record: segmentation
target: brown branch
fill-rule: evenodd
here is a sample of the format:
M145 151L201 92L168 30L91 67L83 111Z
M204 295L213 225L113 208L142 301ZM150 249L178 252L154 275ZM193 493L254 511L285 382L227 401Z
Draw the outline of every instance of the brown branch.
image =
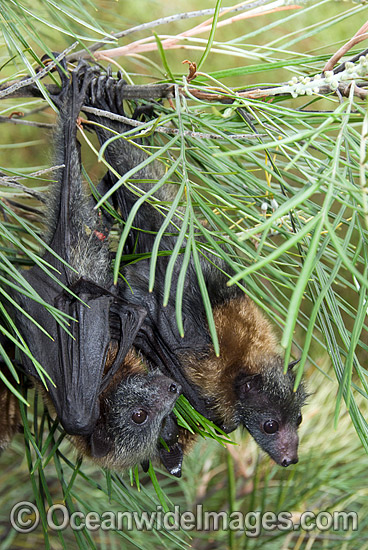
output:
M146 99L150 100L157 99L165 99L173 96L173 84L150 84L148 85L124 85L122 88L122 98L127 100L134 99ZM21 83L25 81L11 81L0 86L0 98L31 97L44 97L41 91L35 83L30 83L21 87L16 86L17 83ZM59 93L60 89L59 86L52 84L45 84L44 86L48 93L52 95Z
M354 63L359 60L361 56L366 56L368 53L368 49L366 49L354 56L348 60L350 63ZM347 61L342 63L337 67L333 70L334 75L335 74L337 74L345 70Z
M106 42L111 43L111 39L117 39L122 38L131 34L139 32L156 27L163 24L169 24L175 21L215 14L215 9L211 8L190 12L186 12L165 17L133 27L120 32L108 35L101 41L95 43L87 49L77 51L67 57L67 61L75 61L82 58L89 58L91 53L95 52L106 44ZM242 11L264 5L267 0L256 0L250 4L243 5L238 5L233 8L221 8L220 11L226 13Z
M282 92L278 92L279 88L287 85L285 84L274 85L271 87L250 88L246 90L234 92L238 98L257 99L262 99L279 96L288 96L292 93ZM230 104L234 102L235 98L230 95L227 95L209 92L204 91L192 88L188 88L188 93L195 98L207 101L216 101ZM319 87L319 94L325 95L339 91L342 95L348 95L351 83L341 82L337 90L333 89L327 84L323 86ZM354 94L361 99L365 99L368 95L368 91L356 85L354 89ZM180 91L183 93L182 88Z
M323 70L323 74L327 71L331 71L337 62L354 46L364 40L368 38L368 22L366 22L349 41L342 46L327 62Z
M220 89L209 88L205 90L194 88L187 88L183 86L178 87L180 93L190 98L191 97L205 101L216 101L225 104L232 104L236 98L259 99L263 99L276 96L289 96L290 94L284 91L280 92L279 88L286 86L286 82L278 85L250 88L238 91L233 94L218 93ZM121 96L123 100L146 99L146 100L165 99L170 100L174 95L174 85L167 82L166 84L130 85L121 86ZM31 84L18 89L14 89L15 82L9 82L0 86L0 98L3 97L11 98L16 97L42 97L41 91L35 84ZM359 85L365 86L365 82L359 83L358 81L354 89L354 95L364 100L367 96L367 91ZM319 94L324 95L337 92L326 84L319 87ZM339 85L338 90L342 95L347 95L350 83L342 81ZM49 94L54 94L58 93L59 89L58 85L49 84L43 85ZM8 119L6 121L12 122L12 120Z
M358 86L354 83L349 83L349 84L345 86L341 86L337 89L343 96L348 97L349 97L350 89L353 84L354 86L354 90L353 95L358 97L363 100L367 98L368 96L368 90Z

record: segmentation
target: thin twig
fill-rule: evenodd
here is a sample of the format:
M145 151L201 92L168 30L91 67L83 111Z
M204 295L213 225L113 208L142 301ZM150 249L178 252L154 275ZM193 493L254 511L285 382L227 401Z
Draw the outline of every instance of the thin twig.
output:
M95 59L100 60L139 53L154 51L158 48L156 41L150 36L145 38L135 41L123 46L119 46L108 50L103 50L94 54ZM166 38L159 36L162 41L162 47L166 50L178 48L178 42L192 36L207 32L211 29L210 19L203 24L194 27L175 36L166 37ZM217 28L236 23L237 21L242 20L260 15L299 8L299 6L293 5L289 6L281 6L256 13L245 13L217 22ZM228 12L226 9L224 13Z
M0 91L0 99L6 96L12 95L20 89L34 84L48 74L57 64L60 61L66 56L68 52L72 51L78 44L78 42L75 42L56 57L55 60L48 62L47 66L37 72L34 76L17 81L13 85L9 87L3 88Z
M23 116L26 117L30 116L34 114L37 114L44 111L49 107L48 104L42 104L35 108L25 112Z
M186 130L182 132L177 129L163 126L153 126L148 129L146 124L121 115L119 115L106 111L90 107L83 106L82 110L86 112L91 113L97 116L107 118L121 122L133 127L139 128L145 126L146 130L172 135L176 135L181 134L199 139L203 139L224 140L228 138L237 139L255 139L258 136L262 135L266 138L267 134L257 134L257 136L253 134L231 134L224 136L220 136L216 134L210 134ZM87 124L94 124L93 122L87 121L83 122ZM129 138L134 139L135 136L130 135Z
M10 178L14 181L18 181L23 179L36 178L43 176L48 173L51 172L64 168L66 166L63 164L59 165L57 165L39 170L30 174L25 175L21 176L13 176ZM7 178L7 176L2 175L1 173L2 177Z
M116 40L137 32L139 32L156 27L163 24L167 24L176 21L209 15L213 15L215 13L215 9L206 9L189 12L185 12L165 17L133 27L111 35L107 35L103 40L92 45L86 50L80 50L67 57L67 61L75 61L79 59L89 57L91 53L96 51L112 39ZM220 13L224 11L228 13L242 11L264 5L269 0L256 0L250 4L244 2L229 10L229 8L221 8Z
M0 86L0 99L7 98L5 99L14 98L25 98L29 97L36 98L44 98L44 97L41 91L35 83L28 84L20 88L14 86L20 82L25 82L24 80L22 81L8 81L7 83ZM45 84L44 87L50 95L57 94L60 89L56 84Z
M354 56L348 60L349 62L354 63L359 60L361 56L366 56L368 53L368 49L366 49ZM345 70L347 61L340 64L340 65L333 70L334 74L337 74Z
M55 124L32 121L28 121L23 119L17 118L0 116L0 123L6 123L15 124L43 128L52 129L56 126L54 125Z
M21 176L14 176L10 177L0 174L0 185L4 187L8 187L16 189L28 195L30 195L42 202L45 203L45 198L44 194L31 188L29 188L19 183L19 180L33 178L37 178L51 172L58 170L64 167L64 165L57 165L52 167L40 170L27 175Z
M368 22L366 22L349 41L342 46L327 62L323 70L323 73L333 70L333 68L338 61L354 46L360 42L368 38Z

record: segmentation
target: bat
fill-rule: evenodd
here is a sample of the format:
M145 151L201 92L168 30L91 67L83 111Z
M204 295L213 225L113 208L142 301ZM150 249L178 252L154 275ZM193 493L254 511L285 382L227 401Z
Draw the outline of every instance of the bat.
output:
M150 258L123 267L123 277L129 284L119 287L120 295L139 308L143 303L147 313L133 344L148 360L181 385L184 394L195 408L227 432L231 432L240 425L245 427L261 447L280 465L286 467L298 461L298 427L302 420L301 412L306 396L302 383L294 393L294 376L291 363L287 373L283 373L283 360L271 325L252 301L237 287L226 287L228 267L215 256L210 256L211 262L201 258L201 266L211 304L220 347L220 357L215 355L194 263L191 259L187 268L183 293L182 314L185 333L183 338L179 333L176 323L175 298L177 280L181 270L183 258L179 256L174 268L170 298L166 307L162 306L165 276L169 258L168 254L157 257L154 291L149 293ZM127 252L148 255L165 218L148 202L144 202L136 213L127 245ZM113 78L109 72L93 79L88 88L85 105L123 115L124 82ZM147 154L133 143L130 135L130 142L123 138L112 140L105 150L105 157L112 169L109 174L110 185L114 185L118 179L114 173L125 174L146 160ZM126 124L86 112L89 120L103 125L94 127L101 146L113 135L122 134L131 128ZM152 189L153 181L161 178L162 170L155 164L148 164L134 174L134 183L145 192ZM138 195L122 185L111 197L125 220L136 203ZM160 251L172 251L176 245L180 220L178 216L170 222L160 240ZM172 187L165 183L154 195L160 201L172 201Z
M94 201L84 192L82 184L80 149L77 139L77 120L89 84L96 70L81 62L70 78L64 61L58 69L61 80L61 92L51 98L59 110L55 140L56 162L64 167L58 173L57 183L53 184L47 206L46 225L48 229L45 250L42 257L31 269L22 271L23 283L21 288L11 280L10 291L13 304L11 308L18 331L23 369L40 387L42 382L46 389L43 393L49 406L79 449L96 461L115 468L123 468L158 458L176 475L180 475L182 457L166 456L171 450L176 451L179 430L172 416L172 410L181 390L179 384L158 371L150 372L147 364L131 347L146 314L144 307L135 306L124 299L113 284L107 238L109 230L107 219L94 210ZM43 378L35 365L32 355L44 369ZM62 326L55 317L64 314ZM2 432L6 440L7 431L5 427ZM160 444L161 439L165 442L167 449Z

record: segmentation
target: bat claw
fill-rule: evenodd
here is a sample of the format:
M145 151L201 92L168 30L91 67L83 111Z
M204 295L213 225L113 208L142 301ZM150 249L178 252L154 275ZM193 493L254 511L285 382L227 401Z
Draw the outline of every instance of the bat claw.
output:
M116 85L115 87L116 81L111 77L109 77L108 81L107 81L105 90L108 103L111 111L119 114L119 108L116 96Z
M122 79L117 82L116 83L116 98L117 104L122 106L123 104L124 95L123 90L125 85L126 86L127 85L126 81L123 79ZM124 116L124 110L122 113L118 111L118 114L123 114Z
M118 93L119 90L118 85L124 85L126 81L121 81L117 82L111 75L111 68L107 73L107 74L93 79L90 85L88 104L91 106L117 114L125 115L122 103L122 101Z
M69 112L69 116L76 119L84 101L87 89L89 84L96 75L97 67L92 67L84 60L80 60L76 69L71 74L67 69L66 59L62 58L56 68L60 78L61 88L60 92L57 94L50 94L50 98L60 111L65 105L65 110ZM78 101L70 101L70 94L73 94L74 97L78 97ZM59 54L56 52L52 52L56 58ZM41 59L46 61L49 56L41 58ZM72 113L69 111L73 109Z

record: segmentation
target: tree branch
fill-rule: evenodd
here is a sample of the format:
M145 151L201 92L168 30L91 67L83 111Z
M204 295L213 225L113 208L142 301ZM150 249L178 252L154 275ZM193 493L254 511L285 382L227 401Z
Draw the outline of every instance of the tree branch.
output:
M323 70L324 74L327 71L333 70L333 68L338 61L354 46L364 40L368 38L368 22L366 22L347 43L345 43L327 62Z
M116 40L137 32L139 32L165 24L169 24L175 21L183 20L198 17L209 15L213 15L215 13L215 9L205 9L189 12L185 12L165 17L139 25L111 35L107 35L103 40L95 43L88 48L89 49L80 50L67 57L67 61L75 61L84 58L91 57L91 53L95 52L106 44L106 42L111 43L112 38ZM224 12L229 13L243 11L256 8L265 4L268 0L256 0L253 2L239 5L232 8L221 8L219 13Z
M266 134L257 134L256 136L253 134L230 134L223 137L216 134L210 134L186 130L182 132L180 130L163 126L155 126L148 129L151 131L172 135L179 135L177 134L185 135L199 139L207 139L222 140L227 138L238 139L256 139L261 136L266 137ZM143 126L147 129L146 124L121 115L90 107L84 106L82 110L89 113L92 113L98 116L122 122L133 127L139 128ZM83 121L84 124L94 124L93 122L87 121ZM136 136L129 136L133 139Z
M3 87L5 86L0 87L0 99L6 96L9 97L24 97L24 95L20 94L19 90L23 88L34 87L38 90L38 95L34 94L33 93L33 97L43 97L42 90L38 87L36 83L49 73L52 69L56 67L57 63L63 59L71 50L75 48L78 43L79 42L75 42L56 57L55 60L51 61L43 68L38 71L34 76L16 81L15 81L9 86ZM57 91L60 88L56 86Z

